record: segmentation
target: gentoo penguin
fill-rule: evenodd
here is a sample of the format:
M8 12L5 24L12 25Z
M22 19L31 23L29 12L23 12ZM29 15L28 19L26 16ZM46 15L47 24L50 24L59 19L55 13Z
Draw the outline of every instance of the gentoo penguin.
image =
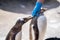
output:
M22 25L31 19L33 18L29 16L29 17L24 18L20 19L18 19L16 23L9 32L6 38L6 40L15 40L16 34L22 30Z
M41 9L40 13L39 11L40 15L39 17L33 17L33 19L31 21L30 26L30 30L29 28L30 34L29 33L30 36L30 40L43 40L44 35L45 33L47 22L46 18L43 13L47 10L44 8L42 9Z

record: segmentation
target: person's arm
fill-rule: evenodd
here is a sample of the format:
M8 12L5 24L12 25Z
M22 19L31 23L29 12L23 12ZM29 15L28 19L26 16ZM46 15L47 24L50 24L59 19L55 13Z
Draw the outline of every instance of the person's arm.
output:
M32 16L34 17L35 16L39 16L38 12L41 10L42 5L44 1L45 0L37 0L36 4L32 12Z
M37 2L45 3L44 2L44 0L37 0Z

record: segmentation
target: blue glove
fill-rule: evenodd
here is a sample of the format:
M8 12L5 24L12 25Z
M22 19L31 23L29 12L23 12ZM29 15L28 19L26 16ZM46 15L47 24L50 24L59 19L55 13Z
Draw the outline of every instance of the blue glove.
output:
M35 16L39 16L41 14L37 13L41 10L42 3L40 2L36 2L36 4L32 12L32 16L34 17Z

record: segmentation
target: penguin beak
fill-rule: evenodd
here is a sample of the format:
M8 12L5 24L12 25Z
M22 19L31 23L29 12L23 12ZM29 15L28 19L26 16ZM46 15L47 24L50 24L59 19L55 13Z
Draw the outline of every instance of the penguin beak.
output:
M28 16L30 17L23 18L25 23L34 17Z

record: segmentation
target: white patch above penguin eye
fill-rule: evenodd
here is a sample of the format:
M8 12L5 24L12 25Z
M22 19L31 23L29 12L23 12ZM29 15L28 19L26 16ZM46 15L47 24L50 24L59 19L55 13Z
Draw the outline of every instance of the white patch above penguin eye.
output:
M19 19L22 21L25 19L21 18Z
M17 20L19 20L23 21L25 19L18 17Z

